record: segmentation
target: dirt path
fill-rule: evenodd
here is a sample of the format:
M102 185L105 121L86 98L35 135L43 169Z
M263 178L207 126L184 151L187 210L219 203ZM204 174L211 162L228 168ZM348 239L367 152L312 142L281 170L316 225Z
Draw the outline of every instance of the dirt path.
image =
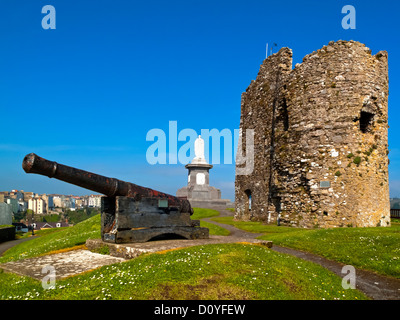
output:
M388 277L356 268L356 288L361 291L369 297L375 300L400 300L400 279ZM344 264L338 262L332 261L317 255L289 248L273 245L271 249L277 252L293 255L304 260L310 261L318 264L334 273L340 277L344 277L346 273L342 274L342 269ZM233 226L212 221L209 217L204 220L222 227L229 230L231 233L228 237L230 236L253 239L263 234L257 233L252 233L238 229ZM233 216L233 213L227 210L215 209L219 211L221 217L228 216Z
M220 223L210 220L213 218L204 218L200 220L203 220L209 222L224 228L230 231L229 237L234 237L246 239L254 239L257 237L262 235L262 233L253 233L242 230L230 225ZM234 214L230 211L225 209L213 209L220 212L220 215L217 217L225 217L230 216L231 218Z
M31 237L14 240L9 241L0 243L0 256L2 256L5 251L18 244L23 242L31 240L37 237L38 236L31 236Z
M356 288L361 291L369 297L375 300L400 300L400 279L398 279L376 274L372 272L359 269L356 268ZM316 263L331 271L340 277L344 277L348 272L342 273L342 269L344 264L326 259L320 256L305 252L284 247L273 245L272 250L282 253L292 255L308 261Z

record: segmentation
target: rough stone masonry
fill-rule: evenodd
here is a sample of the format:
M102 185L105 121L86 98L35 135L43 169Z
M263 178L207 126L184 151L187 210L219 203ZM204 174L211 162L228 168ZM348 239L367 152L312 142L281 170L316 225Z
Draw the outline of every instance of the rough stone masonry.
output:
M303 62L292 69L292 51L288 48L283 48L277 53L264 60L257 77L242 95L240 127L243 155L246 149L245 129L254 129L254 171L248 175L236 175L235 188L236 210L235 219L255 220L307 228L390 226L390 212L388 174L388 56L385 50L371 56L371 50L363 44L353 41L336 41L304 57Z

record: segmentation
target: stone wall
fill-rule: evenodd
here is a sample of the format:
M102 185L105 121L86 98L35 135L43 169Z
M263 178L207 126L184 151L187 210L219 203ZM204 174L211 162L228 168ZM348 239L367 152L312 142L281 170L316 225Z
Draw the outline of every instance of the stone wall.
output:
M370 49L355 41L337 41L308 55L292 71L292 54L290 49L284 48L264 61L257 77L242 96L241 117L241 129L255 129L254 172L249 175L237 175L235 184L236 218L246 220L250 219L301 227L385 226L390 225L390 212L388 178L388 146L387 142L388 116L388 73L387 54L384 50L372 57ZM246 148L244 136L241 145ZM249 195L251 199L251 209L249 209Z
M0 225L11 225L12 223L13 212L12 211L12 206L6 203L2 202L0 202Z

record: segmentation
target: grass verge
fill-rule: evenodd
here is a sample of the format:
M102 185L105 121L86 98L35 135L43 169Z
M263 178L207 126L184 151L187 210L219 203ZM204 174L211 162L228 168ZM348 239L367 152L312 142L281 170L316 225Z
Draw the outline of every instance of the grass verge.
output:
M217 216L220 214L219 211L211 209L201 208L193 208L194 212L192 216L191 215L191 219L197 220L200 219L213 217Z
M280 234L270 234L258 238L271 240L274 244L284 246L309 252L346 264L359 268L374 271L381 274L390 276L400 278L400 224L392 224L392 227L356 228L341 228L331 229L305 230L288 235Z
M0 263L38 256L54 251L84 244L88 238L100 238L100 215L97 215L79 223L72 227L64 228L61 230L48 229L52 231L43 232L39 237L19 244L6 251L2 257L0 257Z
M206 221L202 221L201 219L200 223L200 227L205 227L209 229L209 234L211 235L215 235L228 236L230 233L230 231L222 227Z
M56 229L49 229L36 232L39 237L26 242L24 242L6 251L4 255L0 259L0 263L9 262L7 261L29 258L45 254L59 250L84 244L88 238L100 238L100 215L96 215L71 227ZM194 208L194 214L190 217L193 219L200 219L208 217L214 217L220 214L218 211L210 209ZM230 231L212 224L205 221L201 221L201 226L208 227L210 230L210 234L221 235L228 235Z
M39 281L0 271L0 299L366 299L364 295L355 290L343 290L340 278L318 265L287 255L253 245L235 244L201 246L172 251L157 255L144 255L128 262L105 267L74 277L58 281L54 290L43 290ZM218 211L208 209L196 210L193 219L211 217L218 222L230 224L251 232L265 233L261 238L272 240L276 244L316 253L331 259L392 276L399 277L399 248L400 224L395 223L389 228L352 228L309 230L278 226L266 225L256 222L245 222L233 221L231 217L216 217ZM0 259L0 263L8 261L36 256L81 245L89 238L100 238L100 214L67 229L44 234L40 237L20 244L10 249Z
M198 220L200 220L200 225L201 227L205 227L209 229L209 234L212 235L217 235L228 236L230 233L230 231L222 227L206 221L201 220L201 219L214 217L220 215L219 211L211 209L199 208L194 208L194 213L191 217L191 219Z
M40 282L26 277L21 277L11 274L0 274L0 299L89 299L93 300L114 299L275 299L279 300L294 299L306 300L311 299L367 299L364 295L356 290L344 290L341 285L341 278L315 264L287 255L281 254L257 245L232 244L199 246L167 252L163 254L147 254L126 262L108 266L77 276L57 281L55 290L43 290Z
M304 229L281 226L263 224L259 222L233 221L233 217L216 217L211 219L217 222L229 224L241 229L251 232L260 233L265 233L257 239L269 240L273 241L274 245L279 245L313 253L327 258L332 260L351 265L355 267L372 271L385 275L400 278L400 223L396 220L392 220L392 227L350 228L318 229Z
M281 226L279 227L272 225L262 224L261 222L245 221L235 221L231 215L227 217L215 217L211 219L213 221L234 226L235 227L249 232L258 233L286 233L298 231L298 229L290 227Z

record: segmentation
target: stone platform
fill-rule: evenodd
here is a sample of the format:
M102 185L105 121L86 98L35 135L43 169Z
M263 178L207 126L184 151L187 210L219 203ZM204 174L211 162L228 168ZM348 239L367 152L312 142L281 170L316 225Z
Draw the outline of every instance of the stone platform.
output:
M137 243L119 244L103 242L101 239L88 239L85 246L90 250L81 249L60 253L31 258L0 264L0 268L7 272L10 272L40 280L50 273L46 267L54 267L55 271L56 280L65 278L76 275L107 265L123 262L136 257L143 253L153 253L168 250L178 249L198 245L243 242L257 243L268 247L272 247L272 242L238 237L211 236L209 239L185 240L187 239L150 241L145 243ZM110 255L105 255L89 251L105 247L106 245L109 249Z
M102 266L126 261L125 259L96 253L86 250L80 249L61 253L53 254L32 258L14 261L0 264L0 268L7 272L10 272L25 276L28 276L41 281L46 275L49 275L48 267L54 267L56 280L72 276L98 268Z
M202 239L190 240L182 239L150 241L143 243L130 243L118 244L105 242L100 239L88 239L86 242L86 247L90 250L95 250L104 247L108 247L111 256L127 259L132 259L143 253L152 253L162 251L188 247L193 246L211 244L233 243L238 242L245 242L261 244L271 248L273 242L262 240L228 236L211 236L207 239Z

